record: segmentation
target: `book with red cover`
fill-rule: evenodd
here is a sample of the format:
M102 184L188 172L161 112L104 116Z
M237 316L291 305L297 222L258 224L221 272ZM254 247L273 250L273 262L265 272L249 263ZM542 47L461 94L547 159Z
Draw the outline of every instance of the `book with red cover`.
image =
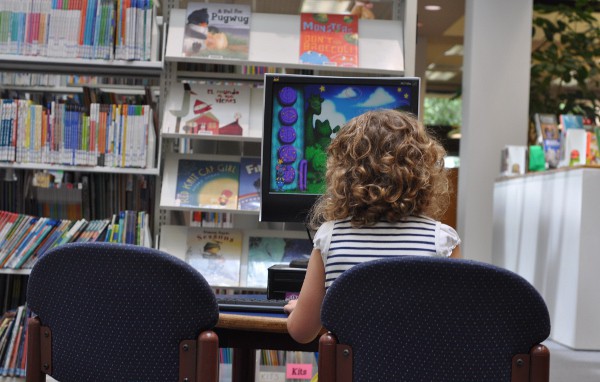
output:
M313 13L301 13L300 28L300 63L329 66L346 67L358 67L358 17L351 15L335 14Z

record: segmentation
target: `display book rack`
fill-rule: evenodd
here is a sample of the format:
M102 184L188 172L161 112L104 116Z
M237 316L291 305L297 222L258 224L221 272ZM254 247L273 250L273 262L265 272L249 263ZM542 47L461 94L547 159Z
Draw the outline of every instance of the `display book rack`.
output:
M163 143L163 165L159 212L159 248L185 259L195 250L188 244L206 231L219 231L213 227L192 227L195 212L233 215L233 224L220 230L228 233L239 231L242 237L241 252L238 256L239 280L232 284L210 283L216 291L230 293L247 293L264 292L267 284L253 284L252 262L248 255L249 243L264 238L292 238L309 242L304 226L300 224L259 222L258 211L227 207L182 205L178 197L178 165L182 159L236 161L247 156L260 157L263 120L263 77L260 73L272 71L284 73L304 73L343 76L414 76L416 16L416 0L386 2L392 4L394 20L359 20L359 68L327 67L299 63L299 4L294 1L288 14L277 8L286 6L276 1L253 2L250 25L248 58L244 60L186 56L181 52L185 33L186 9L177 9L179 2L175 1L170 13L168 34L165 53L165 71L162 91L165 96L160 138ZM182 129L182 119L176 115L185 97L186 88L182 83L237 87L245 86L250 89L248 124L240 135L214 135ZM297 356L304 357L296 362L307 364L314 363L314 356L309 354L286 354L278 352L257 351L256 381L287 380L285 363Z
M85 89L98 88L106 92L129 94L145 94L149 96L147 87L152 90L157 88L147 85L154 83L158 84L164 69L162 48L167 26L163 25L162 18L154 13L152 18L152 29L158 33L153 34L157 56L148 60L83 58L79 57L52 57L36 55L29 51L24 54L8 54L4 49L0 55L0 71L2 71L2 83L0 91L33 94L75 94L81 98ZM153 122L151 118L146 125L140 124L151 137L145 141L148 155L143 162L139 157L137 163L116 163L112 166L99 165L85 155L89 160L84 164L79 161L77 165L67 162L44 161L33 154L26 160L18 161L6 152L12 150L4 145L0 162L0 170L3 174L2 198L23 197L22 186L13 187L14 174L29 174L33 172L56 174L84 174L99 177L98 183L110 178L124 180L125 188L107 181L113 189L111 194L103 194L106 199L97 207L97 211L102 211L131 202L129 193L133 189L137 190L135 183L140 180L146 184L145 193L154 194L150 188L155 182L153 178L159 175L160 153L160 142L154 129ZM0 269L0 295L3 315L11 311L17 314L25 305L25 293L29 269ZM0 368L0 380L13 380L23 376L24 359L22 351L23 337L7 338L6 343L11 346L12 358L11 368L6 369L8 347L3 347ZM26 215L46 218L40 214L22 210L23 202L12 199L12 202L3 202L5 206L16 205L12 211L20 215ZM90 78L97 79L106 77L127 78L125 82L113 81L101 81L90 83ZM68 77L56 81L62 85L52 85L46 80L51 76ZM122 192L124 197L117 201L114 192ZM74 134L80 130L72 129L72 140L77 141ZM27 83L20 82L23 78L27 78ZM155 210L152 205L147 211ZM3 331L3 335L7 335L8 331Z
M160 232L169 232L171 238L177 230L180 238L184 239L196 211L227 215L234 222L226 228L243 230L263 230L271 233L284 230L301 232L306 237L303 225L289 225L267 224L258 221L258 210L243 210L232 206L198 205L181 203L177 192L183 180L178 178L178 167L183 159L237 161L246 156L260 157L263 119L263 102L262 75L253 74L267 68L281 72L304 73L343 76L414 76L414 63L416 16L416 1L384 1L375 6L387 5L392 10L393 20L359 20L358 67L333 67L299 63L300 25L299 5L295 3L287 6L273 1L253 2L250 18L248 52L247 59L222 58L184 55L183 44L185 37L187 9L178 9L179 1L170 2L172 7L169 11L169 29L165 49L165 68L161 92L166 95L162 116L160 137L163 149L163 167L160 191L159 220ZM219 135L183 129L183 118L178 114L189 90L182 83L238 88L249 87L249 115L243 130L239 135ZM168 242L163 248L172 248ZM243 280L239 286L244 287Z

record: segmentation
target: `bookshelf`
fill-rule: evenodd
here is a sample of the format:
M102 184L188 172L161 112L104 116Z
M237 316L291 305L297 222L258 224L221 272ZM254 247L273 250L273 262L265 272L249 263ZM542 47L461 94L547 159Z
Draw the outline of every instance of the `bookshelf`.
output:
M359 20L359 67L351 68L314 65L299 63L300 23L300 10L303 6L301 1L279 2L274 0L253 2L250 20L248 58L244 60L193 56L186 56L183 52L188 1L173 1L168 3L169 25L164 54L164 69L161 85L161 93L164 98L160 134L160 139L163 152L157 228L165 227L170 237L179 226L180 241L185 241L184 232L191 220L190 215L197 210L216 213L223 212L234 215L233 227L242 231L261 230L274 232L283 230L305 232L305 228L299 223L267 223L259 221L258 212L233 209L185 207L176 201L177 173L178 161L187 156L208 155L215 159L248 156L261 156L262 127L263 123L263 75L255 74L263 69L284 73L299 73L344 76L414 76L414 67L416 28L416 0L377 1L374 6L383 8L390 19ZM180 109L185 90L182 84L186 82L251 87L249 126L241 135L218 135L194 134L181 128L182 118L171 111ZM171 248L175 243L169 239L164 248ZM217 0L209 3L222 3Z
M24 39L10 42L10 36L23 36L35 29L14 29L38 26L28 22L38 17L50 21L60 10L50 10L52 0L7 1L0 5L4 21L23 17L24 22L3 23L3 32L13 27L14 34L0 33L0 92L3 99L28 99L46 109L48 104L38 99L51 99L76 103L86 106L94 103L122 105L121 96L137 99L145 98L155 113L160 113L160 81L164 71L163 51L167 28L154 2L152 14L147 13L147 30L131 31L130 36L138 36L139 47L152 48L150 56L119 58L111 53L102 58L85 55L81 44L68 54L59 53L52 47L60 41L49 38L51 30L39 29L38 37L45 36L35 42ZM154 142L140 137L146 145L138 145L140 155L148 153L148 159L112 166L90 158L92 151L87 151L89 162L84 165L79 161L77 165L50 160L20 160L4 157L0 162L0 196L3 201L0 210L42 219L63 212L56 198L62 198L79 205L75 212L77 221L85 218L87 227L91 229L93 221L110 218L126 210L142 212L154 219L156 180L160 173L161 153L157 124L151 117L149 124L139 124L141 133L143 127L144 137L154 131ZM0 268L0 295L3 313L23 305L29 269ZM110 7L125 4L120 1L91 0L84 2L71 2L70 14L79 20L69 20L69 31L77 23L84 29L92 20L83 18L84 10L76 8L98 3ZM31 184L35 175L44 173L60 179L47 188ZM113 103L102 100L85 99L91 94L103 95L114 94L119 95ZM23 380L1 370L0 381ZM149 220L147 228L154 232L154 220ZM2 150L12 150L17 148L5 145L3 140ZM10 50L22 43L25 50ZM110 19L103 19L104 25L111 25ZM109 44L105 46L108 52L115 47ZM90 118L89 108L82 112ZM73 131L73 137L84 138ZM96 40L92 39L87 42L93 45ZM101 28L108 33L110 28Z
M170 0L169 5L169 31L166 42L161 90L164 99L162 114L160 138L163 150L158 213L159 248L184 259L191 222L191 215L196 211L215 213L223 212L233 215L233 228L242 231L244 240L240 269L240 286L227 288L212 286L216 291L229 293L264 292L264 288L248 287L246 283L249 267L248 239L253 235L260 236L306 238L307 234L303 225L296 223L268 223L259 221L259 212L234 209L197 208L182 206L176 202L177 164L179 159L201 155L208 155L215 159L248 156L261 156L263 120L263 69L270 72L315 74L341 76L414 76L416 33L416 0L374 1L375 7L383 7L390 19L359 20L359 68L329 67L299 63L300 17L301 1L236 1L232 3L252 4L249 38L249 51L247 60L188 57L183 54L187 1ZM193 134L179 130L181 121L169 110L178 110L184 97L184 82L193 82L251 87L249 127L240 136ZM285 380L285 360L280 360L282 352L275 356L272 352L257 351L256 380ZM314 364L314 354L284 354L284 358L305 357L295 361L299 363Z

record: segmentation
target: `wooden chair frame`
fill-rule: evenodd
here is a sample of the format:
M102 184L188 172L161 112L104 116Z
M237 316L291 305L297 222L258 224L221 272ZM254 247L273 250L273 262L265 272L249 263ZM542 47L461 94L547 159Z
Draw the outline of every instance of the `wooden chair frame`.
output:
M319 382L349 382L353 380L353 356L352 349L349 345L339 344L335 335L330 332L326 332L320 337L319 344L319 358L318 362L319 378ZM528 354L517 354L513 356L512 361L511 382L549 382L549 366L550 354L548 348L543 345L539 344L532 347Z
M219 343L217 334L210 329L201 333L196 340L182 340L179 346L179 381L188 382L219 382ZM28 320L27 359L26 382L42 382L46 380L46 375L52 375L52 332L50 328L42 325L38 317L33 317Z

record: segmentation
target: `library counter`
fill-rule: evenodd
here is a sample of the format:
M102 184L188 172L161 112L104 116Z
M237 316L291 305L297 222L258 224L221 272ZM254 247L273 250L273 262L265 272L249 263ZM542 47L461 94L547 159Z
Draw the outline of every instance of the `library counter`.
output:
M549 309L552 326L550 338L573 349L582 350L600 350L600 332L597 325L600 320L600 295L598 291L598 281L600 237L597 233L598 218L600 214L600 204L597 199L600 194L600 172L598 167L579 166L510 178L499 179L494 186L494 217L492 246L493 263L517 273L532 283L544 298Z
M232 382L254 381L256 364L256 349L263 349L314 352L318 351L318 345L319 337L307 344L301 344L292 339L288 333L285 314L256 314L242 312L238 313L221 313L217 324L214 330L219 338L219 347L224 348L233 348L232 377Z

